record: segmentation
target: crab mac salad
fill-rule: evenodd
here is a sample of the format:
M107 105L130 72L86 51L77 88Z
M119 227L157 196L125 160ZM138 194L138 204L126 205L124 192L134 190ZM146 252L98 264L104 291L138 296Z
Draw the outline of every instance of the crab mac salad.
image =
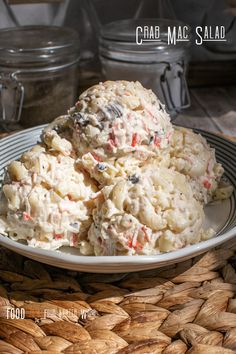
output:
M53 142L58 136L65 137L70 140L76 152L79 164L95 179L102 185L111 184L116 177L124 177L133 172L147 160L155 159L158 165L169 166L169 147L173 129L168 115L163 106L151 90L147 90L138 82L116 81L108 81L92 87L81 95L75 107L70 110L68 115L57 119L45 129L42 138L49 148L53 148Z
M214 200L228 198L232 192L232 187L222 180L223 168L216 160L214 151L200 134L196 134L189 129L173 127L165 109L153 92L144 88L139 82L117 81L106 81L90 88L80 95L79 100L67 114L56 119L44 129L41 138L43 142L24 154L19 161L14 161L9 165L4 183L0 204L0 230L14 240L25 240L30 246L51 249L58 249L62 246L77 247L82 255L149 255L172 251L207 239L215 235L212 229L204 229L204 205Z
M145 159L151 156L159 155L162 151L168 147L173 129L171 124L170 119L163 106L151 90L145 89L139 82L117 81L106 81L90 88L81 95L75 107L70 110L68 117L54 123L43 133L43 138L46 142L50 141L50 136L55 127L60 130L60 126L66 127L70 131L72 142L79 157L89 152L99 159L122 156L131 153L139 159Z
M11 238L15 240L25 240L31 247L39 247L49 249L56 249L62 246L72 246L84 249L88 249L86 241L88 229L91 223L91 205L93 196L96 195L97 188L88 175L76 168L75 160L68 155L70 152L70 145L66 142L64 149L67 153L48 153L43 146L37 145L23 155L20 161L13 161L8 167L8 171L2 193L1 202L1 225ZM61 148L63 148L63 143L61 143Z
M193 190L195 198L205 204L213 200L220 199L226 199L232 194L232 186L221 180L224 170L221 164L216 162L215 150L209 146L205 138L200 135L193 132L192 130L180 127L175 127L171 141L170 162L170 167L174 168L175 170L184 174L187 178Z
M97 205L93 213L93 217L94 221L88 233L88 237L90 242L94 248L95 255L132 255L139 254L144 255L157 254L161 252L168 252L200 241L208 238L212 236L213 230L203 230L202 225L204 218L203 206L193 197L192 190L184 175L170 169L149 165L144 169L140 175L130 176L129 180L121 179L114 184L103 188L101 197L96 200Z

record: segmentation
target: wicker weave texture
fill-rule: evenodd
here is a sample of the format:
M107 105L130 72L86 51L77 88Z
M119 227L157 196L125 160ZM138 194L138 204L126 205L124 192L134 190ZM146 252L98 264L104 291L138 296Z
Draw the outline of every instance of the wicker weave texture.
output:
M109 275L79 273L46 266L22 257L2 248L0 254L0 353L46 353L50 354L67 353L90 354L144 354L148 353L159 354L201 354L236 353L236 275L235 271L236 257L234 253L236 244L230 243L222 248L211 251L202 256L173 266L145 272ZM14 318L20 315L26 318Z

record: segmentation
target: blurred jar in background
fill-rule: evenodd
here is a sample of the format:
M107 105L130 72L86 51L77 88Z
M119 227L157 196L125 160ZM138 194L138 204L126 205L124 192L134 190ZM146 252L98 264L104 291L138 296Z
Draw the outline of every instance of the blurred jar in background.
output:
M49 25L64 26L72 28L79 33L80 41L79 81L79 90L77 95L88 87L102 80L101 75L101 68L98 56L98 38L101 27L106 24L115 21L131 18L135 19L142 18L171 18L175 20L176 16L173 10L171 0L129 0L129 3L125 0L56 0L42 0L27 2L27 0L5 0L0 3L0 27L20 26L29 25Z
M147 88L151 88L166 106L173 119L183 108L189 107L190 103L189 95L185 77L186 73L189 56L188 50L190 46L190 41L180 41L175 44L168 44L168 27L174 28L180 26L183 28L184 24L178 21L161 19L143 19L135 20L131 19L129 20L115 21L102 27L100 38L99 50L102 67L102 72L104 79L113 80L123 79L126 80L138 80ZM160 30L160 41L153 41L143 42L141 46L136 43L136 30L137 26L159 26ZM188 32L190 36L190 29L188 26Z
M66 113L68 108L74 104L76 98L78 79L77 71L79 56L79 41L77 33L74 30L63 27L47 26L21 26L23 27L4 29L0 30L0 123L9 126L19 121L22 125L27 127L50 122L58 116Z

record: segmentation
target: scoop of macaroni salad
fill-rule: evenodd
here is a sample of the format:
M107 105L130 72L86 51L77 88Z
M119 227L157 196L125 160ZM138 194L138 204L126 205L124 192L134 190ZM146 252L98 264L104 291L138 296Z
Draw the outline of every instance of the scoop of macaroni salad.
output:
M96 201L96 207L93 212L93 223L90 228L88 234L89 241L94 248L95 255L148 255L171 251L209 238L214 234L214 230L203 230L202 226L204 218L203 206L194 197L191 187L187 181L185 176L173 170L153 165L146 165L140 174L131 176L128 180L121 178L114 184L103 188L99 197Z
M74 107L70 110L68 115L57 120L48 127L43 134L43 139L48 146L50 146L52 138L56 134L66 134L66 131L77 153L78 158L87 153L91 153L97 161L103 160L114 157L121 157L129 153L139 160L145 160L152 156L161 155L162 151L168 148L173 129L170 119L163 106L152 91L144 88L139 82L117 81L106 81L90 88L79 96L79 100Z
M180 127L175 127L171 141L170 160L170 167L185 175L193 190L195 198L205 204L206 204L213 200L228 198L232 193L233 189L231 185L222 179L222 177L224 170L221 164L216 162L215 149L211 148L204 137L199 134L194 133L192 130Z
M41 145L37 145L23 155L20 161L14 161L10 163L2 191L1 201L0 220L1 229L13 239L26 241L29 246L50 249L56 249L62 246L72 246L80 248L83 254L84 249L88 253L92 252L87 244L87 232L92 220L91 216L93 205L93 197L96 196L97 188L95 184L87 174L77 168L75 161L70 155L72 148L69 142L64 142L64 152L50 153ZM61 150L63 150L63 140L61 143Z

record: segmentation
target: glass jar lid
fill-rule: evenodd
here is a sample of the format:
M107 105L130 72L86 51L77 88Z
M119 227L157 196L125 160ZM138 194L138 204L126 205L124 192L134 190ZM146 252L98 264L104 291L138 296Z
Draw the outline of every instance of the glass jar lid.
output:
M9 67L29 68L30 67L58 66L78 60L79 40L77 32L69 28L52 26L22 26L22 27L2 29L0 31L0 66Z
M160 60L170 59L170 56L179 56L179 53L188 48L191 42L191 30L189 26L179 21L159 18L154 19L128 19L109 23L103 26L100 33L100 54L111 59L127 61L146 62L156 62ZM178 41L174 44L168 43L168 35L169 29L175 29L183 28L186 26L189 41ZM137 43L146 38L147 32L150 28L154 29L155 27L159 27L159 32L158 41L152 40L142 41L141 45ZM137 31L137 27L141 27L144 31Z

